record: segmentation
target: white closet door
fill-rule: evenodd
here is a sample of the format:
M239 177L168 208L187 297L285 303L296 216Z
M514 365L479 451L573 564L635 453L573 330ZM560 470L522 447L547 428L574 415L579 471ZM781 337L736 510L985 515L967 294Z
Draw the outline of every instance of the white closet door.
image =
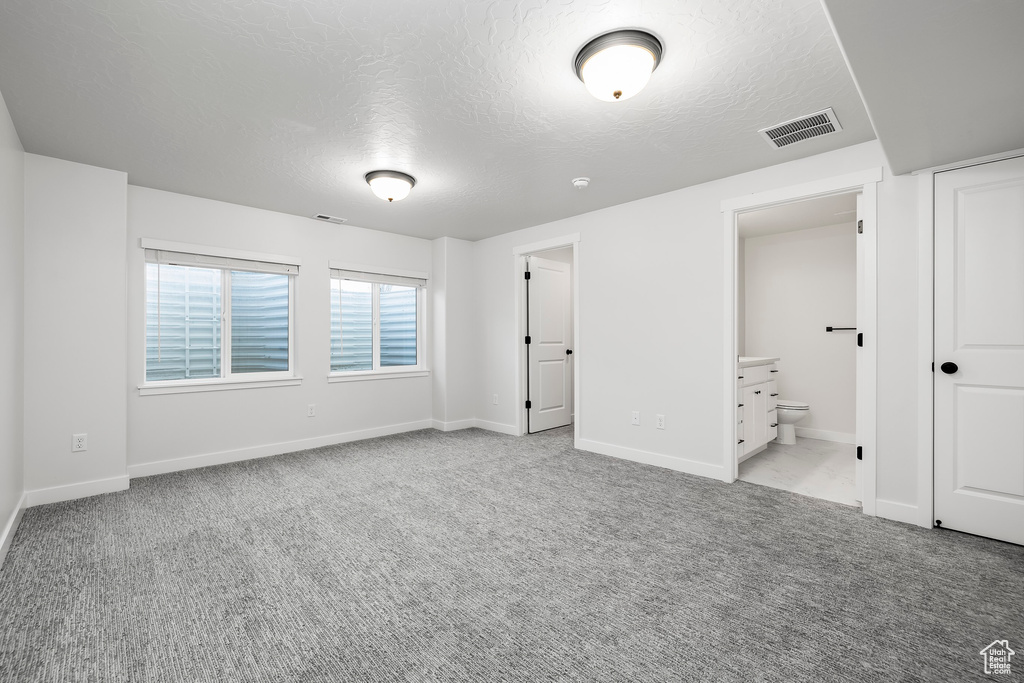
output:
M941 526L1024 545L1024 159L1018 158L935 174L935 435L935 516Z
M529 347L529 432L532 433L570 424L572 411L571 341L572 329L570 268L568 264L532 256L528 259L530 275L528 290L528 333L531 339Z

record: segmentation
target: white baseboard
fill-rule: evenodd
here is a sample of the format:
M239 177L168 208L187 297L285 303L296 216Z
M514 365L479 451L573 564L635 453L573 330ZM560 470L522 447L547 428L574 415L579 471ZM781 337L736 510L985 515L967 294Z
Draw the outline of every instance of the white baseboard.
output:
M922 522L918 506L909 504L890 501L880 499L876 499L875 504L875 515L883 518L918 526L925 526L930 529L931 524L925 525L920 522Z
M412 431L431 428L435 425L432 419L418 421L324 436L198 455L160 461L130 465L127 470L131 478L142 477L266 457L314 448Z
M18 504L9 517L0 535L0 567L2 567L14 536L25 510L26 504L26 493L23 492Z
M486 430L514 436L520 435L516 426L476 419L473 422L475 427Z
M795 432L798 437L802 437L839 443L856 445L856 434L814 429L808 428L796 427Z
M435 419L433 422L433 428L437 430L446 432L453 431L475 427L477 422L475 419L469 419L447 422Z
M724 476L724 468L720 465L716 465L694 461L685 458L666 455L584 439L579 439L575 444L575 448L613 457L661 467L690 474L722 480Z
M25 492L26 500L25 507L29 507L60 502L125 490L129 488L129 478L128 474L114 477L40 489L29 490Z

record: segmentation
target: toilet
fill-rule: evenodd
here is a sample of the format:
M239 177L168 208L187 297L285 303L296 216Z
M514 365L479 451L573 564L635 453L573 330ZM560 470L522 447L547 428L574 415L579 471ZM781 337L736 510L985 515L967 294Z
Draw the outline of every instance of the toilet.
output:
M778 399L776 407L778 423L777 443L792 445L796 443L795 424L804 419L809 412L809 404L798 401Z

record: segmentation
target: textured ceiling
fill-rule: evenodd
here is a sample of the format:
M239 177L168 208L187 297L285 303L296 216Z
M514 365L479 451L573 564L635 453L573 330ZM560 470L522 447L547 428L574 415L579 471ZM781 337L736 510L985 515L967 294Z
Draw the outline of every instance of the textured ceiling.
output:
M344 217L353 225L424 237L450 236L478 239L873 139L864 107L818 0L537 0L470 2L463 0L5 0L0 6L0 86L26 151L128 172L129 183L306 216L321 213ZM576 49L596 34L626 26L655 32L665 45L665 57L645 90L627 102L603 103L590 96L571 68ZM774 151L757 135L758 128L832 106L845 130L837 134ZM374 197L362 178L367 171L383 168L410 172L419 182L408 199L390 205ZM588 190L574 190L570 180L581 175L593 179Z
M892 171L899 174L1002 152L1024 148L1024 125L1020 122L1024 106L1024 90L1021 86L1021 68L1024 63L1024 0L823 0L868 109Z

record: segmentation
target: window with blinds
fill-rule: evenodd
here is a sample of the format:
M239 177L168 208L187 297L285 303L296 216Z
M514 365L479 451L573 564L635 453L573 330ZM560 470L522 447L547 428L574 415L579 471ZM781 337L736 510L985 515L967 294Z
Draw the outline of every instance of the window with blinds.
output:
M422 331L422 291L426 283L425 278L408 277L342 269L331 269L331 373L364 372L386 370L417 369L423 366L421 345Z
M272 378L292 375L292 280L299 270L297 265L230 257L146 248L146 382L165 382L235 378Z

